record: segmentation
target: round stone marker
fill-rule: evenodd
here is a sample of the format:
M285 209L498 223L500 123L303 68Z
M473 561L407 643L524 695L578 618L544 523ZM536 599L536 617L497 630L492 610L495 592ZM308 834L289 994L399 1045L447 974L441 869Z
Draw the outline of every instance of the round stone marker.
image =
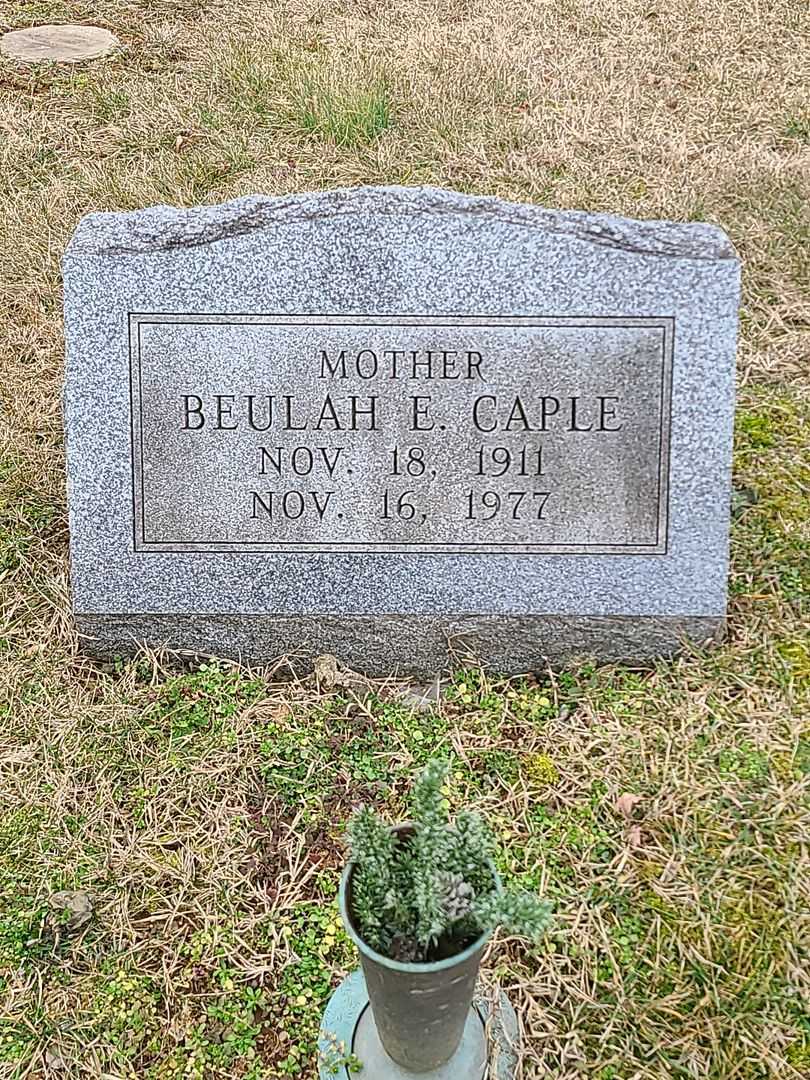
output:
M70 24L58 25L53 24L12 31L4 34L0 40L0 51L10 58L29 63L48 61L75 62L97 59L108 54L121 45L119 40L109 31L100 27Z

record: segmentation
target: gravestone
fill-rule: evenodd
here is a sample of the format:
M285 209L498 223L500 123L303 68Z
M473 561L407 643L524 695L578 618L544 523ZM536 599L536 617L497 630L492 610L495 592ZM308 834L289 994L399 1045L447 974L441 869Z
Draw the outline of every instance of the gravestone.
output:
M602 660L644 660L721 634L725 616L735 344L740 264L724 232L710 225L643 222L577 212L559 212L428 188L364 188L276 198L250 197L217 207L91 214L81 221L64 259L67 356L66 407L73 597L85 649L100 656L127 652L140 643L264 662L288 653L307 660L326 652L367 673L434 671L468 653L508 672L589 656Z

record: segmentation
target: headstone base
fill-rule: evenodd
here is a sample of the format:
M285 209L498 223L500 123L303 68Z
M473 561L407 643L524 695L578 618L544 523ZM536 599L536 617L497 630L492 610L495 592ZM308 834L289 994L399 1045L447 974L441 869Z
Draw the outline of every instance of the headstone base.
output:
M405 1080L417 1080L417 1076L393 1062L381 1046L375 1027L362 972L357 970L346 979L331 998L324 1016L319 1047L319 1073L321 1080ZM514 1080L518 1059L519 1026L514 1010L502 992L495 1004L484 998L477 999L471 1011L461 1044L452 1059L440 1069L418 1075L420 1080L484 1080ZM347 1062L352 1055L361 1069L355 1073Z
M721 616L619 617L499 615L476 616L392 615L368 616L328 615L141 615L76 615L83 653L101 659L133 654L144 643L154 649L165 648L189 657L223 657L261 666L288 655L294 665L309 666L316 657L330 652L349 668L376 678L396 674L428 677L448 667L457 667L472 659L506 675L591 660L606 663L638 663L676 654L690 642L697 645L722 638L726 622Z

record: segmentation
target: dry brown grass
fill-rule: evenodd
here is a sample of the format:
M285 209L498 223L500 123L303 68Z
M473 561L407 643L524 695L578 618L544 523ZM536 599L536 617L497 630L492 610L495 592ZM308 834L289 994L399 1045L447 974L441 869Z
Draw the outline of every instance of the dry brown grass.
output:
M796 1080L810 1071L808 960L808 582L810 327L810 114L807 11L804 3L571 0L485 2L201 3L188 0L0 3L0 26L75 18L107 25L126 43L123 55L83 68L0 66L0 271L4 315L0 349L0 1077L42 1077L53 1074L94 1077L272 1076L300 1045L301 1075L312 1076L311 1037L331 982L354 961L342 936L326 954L313 947L340 859L338 829L352 802L373 796L396 811L409 770L435 747L456 756L456 798L492 811L507 849L504 870L547 890L558 902L557 928L538 954L501 942L489 956L488 978L501 980L519 1006L525 1034L524 1078L661 1080L665 1077ZM432 183L553 205L716 222L727 229L745 260L732 613L728 645L644 672L578 670L527 688L461 675L433 717L414 716L391 701L391 686L371 696L221 671L175 677L152 657L104 672L80 659L69 617L60 390L62 356L59 256L79 217L89 210L215 201L254 191L285 192L363 182ZM46 898L60 888L88 890L96 919L78 935L54 935ZM643 797L630 822L614 808L626 790Z

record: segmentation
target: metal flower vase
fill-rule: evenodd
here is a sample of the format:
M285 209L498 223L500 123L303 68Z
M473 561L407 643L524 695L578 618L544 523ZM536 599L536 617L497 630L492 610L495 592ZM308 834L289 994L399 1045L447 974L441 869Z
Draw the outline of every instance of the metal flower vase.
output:
M484 933L460 953L432 963L405 963L392 960L369 947L359 935L352 912L352 877L355 866L349 863L343 874L340 891L340 909L347 932L358 948L370 1004L379 1039L390 1058L408 1072L416 1074L433 1072L448 1062L459 1048L471 1011L480 962L490 934Z

